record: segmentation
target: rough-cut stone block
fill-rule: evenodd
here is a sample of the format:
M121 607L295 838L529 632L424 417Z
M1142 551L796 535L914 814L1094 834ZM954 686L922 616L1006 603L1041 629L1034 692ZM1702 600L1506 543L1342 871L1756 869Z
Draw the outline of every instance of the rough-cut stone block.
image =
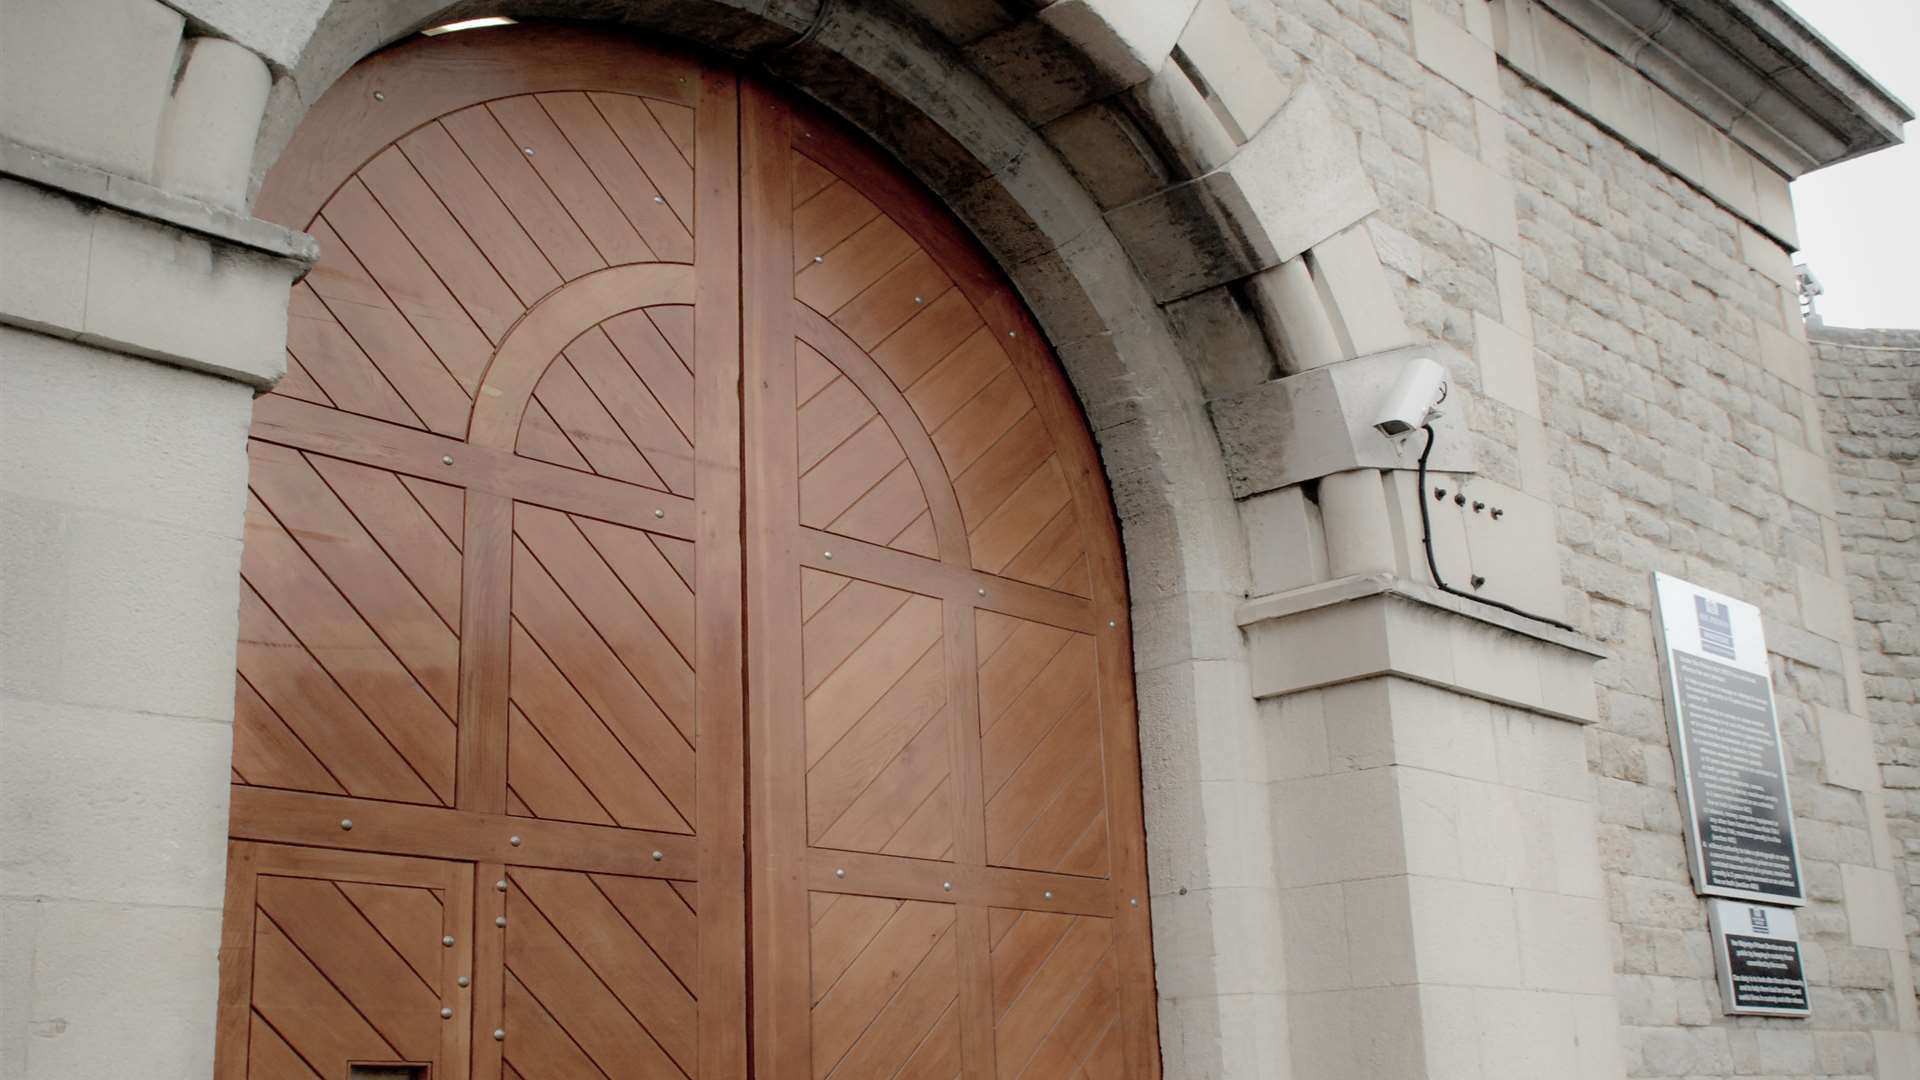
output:
M1424 65L1463 90L1485 102L1499 102L1500 94L1494 51L1488 44L1423 0L1411 0L1411 28L1415 55Z
M1237 18L1226 0L1200 0L1176 46L1175 58L1198 82L1217 115L1237 142L1244 142L1268 121L1286 98L1288 89L1265 56L1261 53L1248 27Z
M63 0L59 3L7 2L0 37L0 129L6 136L116 173L143 178L149 175L184 19L178 12L151 0Z
M1360 162L1355 132L1335 115L1317 86L1308 80L1297 87L1285 105L1224 168L1107 214L1110 222L1159 300L1170 300L1277 265L1353 224L1378 207L1378 198Z
M1426 135L1429 169L1435 209L1458 224L1508 252L1519 253L1519 240L1512 181L1499 175L1483 163L1429 131Z
M1355 226L1315 245L1308 255L1315 283L1321 293L1345 354L1351 358L1402 347L1413 342L1365 226Z
M977 67L1031 122L1044 123L1083 105L1148 79L1167 60L1194 6L1194 0L1149 3L1138 0L1060 0L1043 8L1036 16L982 38L966 48Z

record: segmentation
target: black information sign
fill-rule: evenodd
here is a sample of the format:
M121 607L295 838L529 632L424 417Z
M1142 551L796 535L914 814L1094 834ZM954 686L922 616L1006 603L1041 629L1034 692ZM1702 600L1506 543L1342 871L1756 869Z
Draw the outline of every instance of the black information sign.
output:
M1725 890L1774 898L1800 898L1801 890L1786 784L1767 676L1677 650L1671 656L1681 734L1684 739L1695 834L1700 850L1703 892Z
M1798 943L1728 934L1726 938L1733 1005L1739 1010L1758 1009L1804 1011L1809 1009L1806 983L1803 973Z
M1794 913L1789 909L1747 903L1716 900L1710 903L1709 918L1724 1006L1730 1012L1803 1017L1811 1012Z
M1664 666L1665 694L1689 859L1696 891L1709 896L1791 906L1805 903L1789 792L1772 691L1770 663L1760 611L1752 605L1665 574L1653 574L1656 636Z

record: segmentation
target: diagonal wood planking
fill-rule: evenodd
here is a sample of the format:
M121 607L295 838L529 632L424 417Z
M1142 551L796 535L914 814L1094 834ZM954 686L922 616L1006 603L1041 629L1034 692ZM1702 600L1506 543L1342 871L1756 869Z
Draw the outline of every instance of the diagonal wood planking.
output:
M505 1024L515 1034L506 1047L508 1063L528 1079L602 1075L614 1079L695 1074L696 998L666 957L687 963L684 944L669 939L688 934L694 912L662 881L635 890L630 879L563 871L514 868L509 871L505 930L507 981Z
M796 173L817 183L795 206L795 296L827 317L875 360L906 398L935 444L960 501L975 568L1081 596L1092 595L1084 540L1068 479L1030 394L998 340L930 254L848 182L796 150ZM864 432L866 401L832 401L830 382L817 392L837 427L814 425L851 443ZM858 458L869 474L895 465L898 441L869 434ZM801 379L808 379L808 350L802 347ZM894 482L904 495L908 469Z
M996 1069L998 1080L1054 1080L1061 1077L1116 1078L1126 1075L1119 1037L1117 982L1110 919L995 908L990 912Z
M840 579L841 588L805 621L802 639L802 669L805 686L808 837L818 846L926 858L947 857L955 839L950 793L948 678L940 603L934 599L870 583ZM835 576L807 572L806 578L827 586Z
M938 556L931 516L923 489L899 441L862 391L827 359L804 342L797 342L795 375L798 412L800 522L807 526L933 558Z
M954 909L949 905L866 897L831 897L813 893L813 906L822 913L812 922L811 945L813 968L812 1020L813 1036L812 1073L815 1080L838 1077L854 1080L877 1077L953 1077L959 1073L959 1035L955 1005L958 974Z
M996 865L1104 877L1109 871L1105 769L1102 760L1095 646L1090 636L982 610L975 618L980 660L982 786L985 800L988 861Z

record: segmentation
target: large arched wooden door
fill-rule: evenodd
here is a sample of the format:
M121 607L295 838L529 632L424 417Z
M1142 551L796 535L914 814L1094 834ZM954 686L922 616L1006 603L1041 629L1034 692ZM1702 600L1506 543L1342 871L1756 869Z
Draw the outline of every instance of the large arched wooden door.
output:
M1092 443L1056 363L1014 293L944 212L856 137L728 71L577 29L524 27L407 43L357 66L316 106L262 192L260 213L316 234L324 254L289 308L289 376L256 406L245 552L219 1078L529 1080L646 1077L1153 1077L1158 1064L1124 587L1116 530Z

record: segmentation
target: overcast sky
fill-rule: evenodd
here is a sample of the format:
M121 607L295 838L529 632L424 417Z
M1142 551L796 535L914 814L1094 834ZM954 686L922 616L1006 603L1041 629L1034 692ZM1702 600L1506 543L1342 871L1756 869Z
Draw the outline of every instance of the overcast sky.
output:
M1905 144L1817 171L1791 184L1802 248L1795 261L1806 263L1825 289L1817 308L1829 326L1920 328L1920 123L1908 123ZM1920 0L1785 0L1791 8L1913 111L1920 108Z

